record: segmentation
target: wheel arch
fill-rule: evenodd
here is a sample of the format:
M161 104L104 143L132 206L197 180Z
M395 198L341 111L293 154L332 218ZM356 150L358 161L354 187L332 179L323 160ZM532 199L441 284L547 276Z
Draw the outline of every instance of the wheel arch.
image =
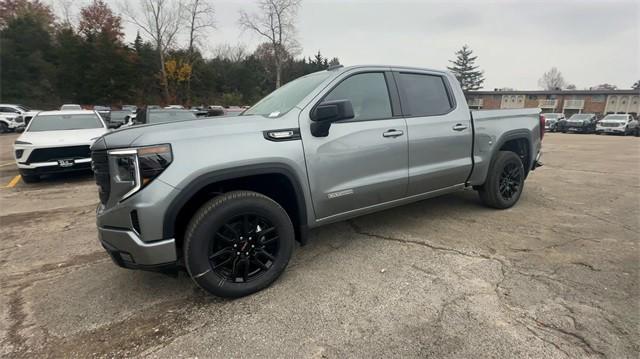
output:
M163 238L175 238L176 246L180 247L183 241L184 230L190 219L197 209L209 199L220 193L232 190L251 190L268 196L280 204L288 213L294 225L296 232L296 238L302 245L307 243L307 217L306 202L301 182L289 166L279 163L269 163L236 167L202 174L180 189L180 193L168 206L163 218Z
M523 163L525 170L525 177L533 167L535 156L532 149L533 148L531 134L528 130L520 129L522 130L514 130L507 132L500 137L495 146L491 158L492 163L499 151L511 151L519 155Z

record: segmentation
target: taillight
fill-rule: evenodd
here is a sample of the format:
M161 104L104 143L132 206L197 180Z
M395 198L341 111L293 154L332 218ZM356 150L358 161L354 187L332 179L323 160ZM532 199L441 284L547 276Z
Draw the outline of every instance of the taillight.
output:
M542 140L544 136L545 132L545 123L546 121L544 116L542 115L539 116L540 124L540 139Z

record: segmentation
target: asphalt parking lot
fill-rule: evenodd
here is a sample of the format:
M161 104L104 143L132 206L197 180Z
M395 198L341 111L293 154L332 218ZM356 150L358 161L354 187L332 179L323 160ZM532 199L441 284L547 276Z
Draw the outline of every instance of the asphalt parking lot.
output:
M11 162L10 146L16 135L0 135L0 289L0 357L312 357L547 357L551 358L580 357L637 358L640 348L640 138L561 134L547 134L544 141L544 166L530 176L518 206L502 212L482 207L474 191L456 193L313 230L309 245L297 249L286 272L272 287L254 295L233 301L207 296L183 273L177 277L121 269L113 265L97 241L94 214L98 194L90 173L45 179L38 184L7 186L17 173Z

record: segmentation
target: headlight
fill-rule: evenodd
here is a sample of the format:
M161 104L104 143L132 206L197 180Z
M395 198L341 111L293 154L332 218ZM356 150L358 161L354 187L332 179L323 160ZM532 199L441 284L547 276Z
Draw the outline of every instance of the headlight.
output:
M128 191L122 196L120 200L126 199L141 189L149 183L166 169L172 161L172 154L170 144L109 151L112 167L114 170L113 177L115 184L119 187L124 186Z

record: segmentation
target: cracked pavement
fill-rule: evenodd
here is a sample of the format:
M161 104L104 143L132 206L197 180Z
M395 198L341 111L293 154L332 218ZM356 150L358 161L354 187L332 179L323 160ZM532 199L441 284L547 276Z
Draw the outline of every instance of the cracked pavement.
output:
M309 245L296 249L286 273L271 287L254 295L236 300L224 300L206 295L183 273L176 277L121 269L112 264L97 242L93 211L98 196L90 174L55 178L36 184L0 189L0 356L5 357L264 357L452 357L637 358L640 351L640 247L640 138L585 135L547 134L544 141L544 166L530 176L519 204L503 212L482 207L474 191L466 191L381 212L313 230ZM3 168L2 181L14 175L11 168ZM0 147L4 149L11 136L0 136Z

